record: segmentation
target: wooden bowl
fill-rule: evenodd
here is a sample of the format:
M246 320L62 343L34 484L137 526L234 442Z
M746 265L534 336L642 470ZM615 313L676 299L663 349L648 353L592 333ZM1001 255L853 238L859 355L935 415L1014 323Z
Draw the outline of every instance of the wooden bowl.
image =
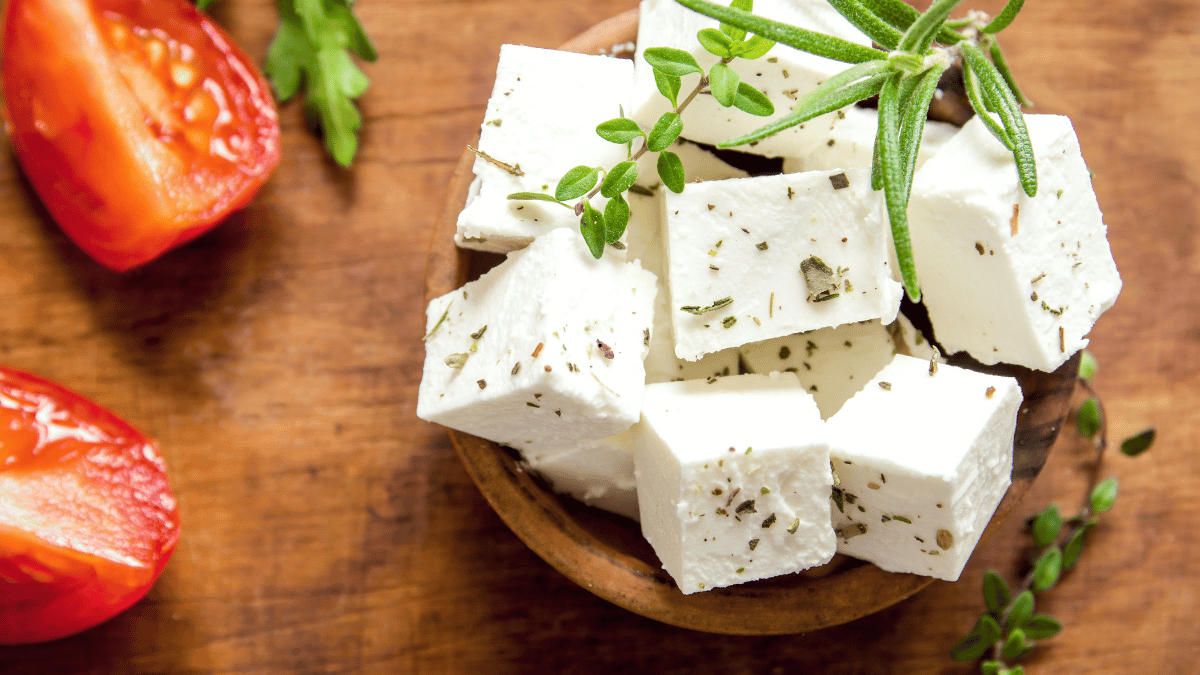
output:
M492 507L518 537L554 568L593 593L631 611L665 623L706 632L747 635L800 633L844 623L891 606L934 582L931 577L885 572L877 567L838 555L830 564L808 571L685 596L679 591L643 537L636 522L582 505L573 499L556 495L544 482L522 468L517 452L457 430L448 433L465 467ZM994 517L1004 517L1025 493L1044 464L1049 449L1065 419L1077 371L1078 355L1053 374L1008 366L984 367L957 354L950 363L1017 377L1026 396L1018 416L1012 484ZM458 249L453 241L457 217L465 202L475 156L467 150L457 166L435 226L426 276L426 302L451 291L503 260L501 256ZM631 11L601 23L560 48L590 54L636 39L637 11Z

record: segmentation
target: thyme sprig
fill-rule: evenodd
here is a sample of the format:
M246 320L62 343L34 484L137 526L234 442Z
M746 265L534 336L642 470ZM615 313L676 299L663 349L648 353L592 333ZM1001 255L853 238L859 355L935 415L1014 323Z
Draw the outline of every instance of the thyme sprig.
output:
M751 143L863 99L879 95L879 119L872 170L872 189L883 189L901 275L908 296L915 301L921 299L908 229L907 212L913 174L927 113L941 74L954 63L961 63L969 101L993 135L1013 153L1023 190L1031 197L1037 194L1037 176L1032 147L1020 107L1031 104L1018 89L995 35L1011 23L1025 0L1011 0L994 20L976 11L964 20L949 20L949 14L962 0L937 0L922 14L900 0L828 0L838 12L883 49L868 47L751 14L736 4L726 7L703 0L676 0L681 4L709 17L803 51L855 65L828 80L798 101L787 115L751 133L719 144L723 149Z
M735 107L749 114L766 117L774 113L774 104L762 93L741 79L728 64L738 58L753 60L765 55L774 45L774 41L722 22L719 29L706 28L698 32L697 39L704 49L721 59L706 72L691 54L683 50L662 47L645 49L643 55L652 69L659 93L671 103L672 110L662 114L647 133L622 111L619 116L596 126L596 133L608 142L626 145L626 160L606 170L602 167L576 166L566 172L557 184L553 195L535 192L519 192L508 195L509 200L533 200L554 202L571 209L579 216L581 233L593 256L598 259L602 257L605 245L617 243L628 225L631 210L623 193L632 189L637 178L637 161L648 152L657 152L656 170L664 186L676 193L682 192L686 181L685 170L679 155L667 149L680 137L683 130L682 113L697 96L707 90L722 107ZM679 101L683 78L698 73L699 81L686 97ZM752 9L753 0L733 0L731 6L747 12ZM603 213L589 203L598 193L607 199ZM634 141L640 141L637 151L633 151Z
M1063 573L1073 568L1079 560L1088 532L1100 523L1098 516L1112 509L1118 495L1118 480L1112 476L1100 482L1099 476L1103 455L1108 446L1106 420L1100 400L1096 395L1091 380L1096 370L1095 357L1084 351L1077 380L1088 397L1076 412L1076 426L1082 436L1090 440L1096 453L1091 466L1082 506L1077 514L1064 520L1057 504L1052 504L1028 520L1034 546L1029 570L1013 590L995 570L987 569L983 582L983 599L986 608L971 631L957 642L950 652L956 661L971 661L988 657L979 664L982 675L1024 675L1023 666L1010 664L1030 652L1038 641L1058 634L1063 629L1062 623L1048 614L1035 614L1035 594L1050 590L1057 584ZM1137 456L1150 447L1155 437L1155 429L1148 429L1122 442L1121 451L1128 456Z

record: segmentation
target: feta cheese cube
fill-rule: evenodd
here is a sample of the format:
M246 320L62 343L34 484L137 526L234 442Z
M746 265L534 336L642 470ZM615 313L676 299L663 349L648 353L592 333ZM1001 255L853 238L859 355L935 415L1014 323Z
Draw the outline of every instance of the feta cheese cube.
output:
M735 59L730 65L742 81L763 92L773 103L776 112L768 117L757 117L732 108L724 108L710 95L698 95L682 114L684 138L714 144L741 136L764 126L788 114L795 102L823 81L845 69L845 64L777 44L766 55L755 60ZM701 48L696 35L703 28L718 28L718 22L688 9L671 0L644 0L641 5L631 117L649 130L661 115L671 109L670 103L658 92L652 69L643 57L646 47L670 47L690 52L706 72L720 59ZM758 0L753 7L756 14L865 45L871 42L826 3L818 0ZM804 154L817 143L835 115L831 112L762 140L753 146L741 146L739 150L769 156L794 156ZM699 74L683 77L680 99L686 96L699 82Z
M828 419L834 414L880 370L891 361L896 349L888 327L878 320L870 320L747 344L739 350L748 369L755 373L768 373L774 371L794 372L802 384L813 396L823 419Z
M838 551L873 563L885 570L926 575L956 581L1010 482L1016 414L1023 398L1017 380L943 365L931 376L928 361L899 355L826 423L837 486L833 492L833 521L838 537Z
M648 348L656 288L654 275L634 263L620 262L609 257L593 259L577 231L559 228L546 234L478 279L431 302L427 310L426 356L417 407L418 417L526 451L564 447L624 431L639 419L645 376L643 361Z
M532 452L524 455L528 466L546 479L557 493L567 494L588 505L636 520L639 519L635 476L632 431L628 430L602 439L584 441L573 447L560 452Z
M670 296L677 356L687 359L751 342L819 328L878 318L890 323L897 316L902 286L890 276L885 248L886 237L880 194L871 190L868 170L848 170L835 173L817 172L704 182L690 187L681 194L667 194L665 202Z
M785 158L783 168L784 173L852 168L871 168L878 125L878 110L849 106L831 121L829 130L823 135L823 139L803 156ZM917 169L937 153L948 140L958 132L958 128L951 124L935 121L926 121L917 158Z
M1052 372L1089 342L1084 338L1100 315L1114 303L1122 285L1106 238L1106 228L1071 123L1065 116L1025 115L1039 174L1038 196L1029 198L1020 186L1011 154L988 131L979 119L972 119L914 178L909 214L916 269L937 340L950 352L965 351L983 364L1010 363Z
M655 299L654 325L648 354L645 361L647 383L662 382L690 379L704 379L738 373L737 350L732 348L706 355L694 362L678 358L674 350L674 337L665 272L665 256L661 223L662 195L666 191L659 190L652 197L629 193L628 198L631 212L630 223L626 233L627 247L624 253L629 260L640 260L644 268L657 275L658 292Z
M628 60L512 45L502 45L495 82L477 145L480 151L523 172L519 177L479 156L474 163L475 180L471 185L465 207L458 218L456 240L458 246L502 253L524 247L537 236L557 227L578 228L579 218L570 210L549 202L508 200L507 195L516 192L553 192L564 173L576 165L611 167L626 158L625 147L599 138L594 129L601 122L618 117L623 103L627 107L632 79L632 65ZM605 200L598 196L591 203L602 211Z
M647 385L642 420L635 429L635 464L642 532L684 595L792 572L829 562L835 550L828 497L831 483L828 448L816 405L792 374L724 377L710 384L698 380Z

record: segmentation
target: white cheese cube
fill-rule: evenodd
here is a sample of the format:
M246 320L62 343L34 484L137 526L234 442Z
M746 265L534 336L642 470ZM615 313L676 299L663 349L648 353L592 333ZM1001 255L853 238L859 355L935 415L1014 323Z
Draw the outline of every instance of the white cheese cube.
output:
M837 486L833 492L833 521L838 537L838 551L873 563L885 570L925 575L956 581L1010 482L1016 414L1023 398L1016 380L941 364L933 376L927 361L899 355L826 423Z
M888 269L881 194L871 191L868 170L848 170L835 173L817 172L704 182L690 187L681 194L667 194L665 202L670 296L677 356L691 360L708 353L754 341L875 318L891 323L898 310L902 290Z
M726 377L709 384L698 380L647 385L642 421L635 429L635 463L642 531L684 595L793 572L829 562L835 550L828 497L831 485L828 446L815 403L791 373Z
M645 375L642 363L648 348L656 288L654 275L634 263L624 263L607 256L599 260L593 258L576 230L560 229L549 232L478 279L431 302L427 310L426 356L417 405L418 417L529 452L542 448L562 448L624 431L639 419Z
M887 326L895 348L895 352L927 361L932 359L942 363L946 362L944 356L934 348L923 333L915 327L909 319L902 314L898 314L896 321Z
M627 249L623 252L629 260L639 259L643 267L657 275L658 292L655 301L654 325L648 354L645 361L647 383L674 381L688 379L704 379L738 373L737 350L732 348L709 354L695 361L680 359L675 355L669 298L666 282L661 210L663 189L650 196L645 196L634 193L628 195L631 213L630 224L626 233Z
M916 270L937 340L950 352L965 351L983 364L1010 363L1045 371L1053 371L1089 342L1084 338L1100 315L1114 303L1122 285L1106 237L1106 228L1070 120L1060 115L1025 115L1033 147L1039 180L1038 196L1031 198L1022 191L1011 154L988 131L979 119L972 119L914 178L909 214Z
M685 138L715 145L758 129L788 114L795 102L825 80L846 69L847 65L797 50L777 43L766 55L755 60L735 59L730 65L742 81L763 92L773 103L776 112L770 117L758 117L734 108L724 108L709 94L698 95L682 114ZM706 73L719 59L701 47L696 34L703 28L718 28L718 22L688 9L672 0L644 0L641 5L631 117L649 130L661 114L671 110L670 102L658 92L652 70L643 55L646 47L669 47L684 50L693 55ZM753 7L755 14L866 45L871 41L822 0L758 0ZM819 141L836 113L829 113L739 149L767 156L794 156L804 154ZM683 77L680 97L681 101L698 84L699 74Z
M565 172L577 165L610 167L626 158L626 147L603 140L594 132L598 123L620 116L620 106L629 101L633 67L628 60L512 45L501 46L496 78L481 131L478 149L493 158L523 171L520 177L478 156L473 167L477 179L472 183L465 207L458 218L456 240L458 246L503 253L525 246L536 237L556 227L578 228L579 218L570 210L549 202L508 200L507 195L516 192L552 193ZM590 201L602 211L605 200L597 195Z
M802 384L813 396L823 419L829 419L834 414L880 370L891 361L896 349L888 327L878 320L870 320L747 344L739 350L748 369L755 373L768 373L774 371L794 372Z
M634 449L631 430L600 439L585 441L576 446L561 452L534 452L526 455L527 465L549 481L556 493L567 494L588 505L636 520L639 518L634 466Z
M695 144L682 139L679 139L668 149L678 155L684 168L687 183L711 180L746 177L748 173L727 163L711 152ZM638 173L636 184L648 188L660 186L662 182L657 170L658 153L647 152L638 161L637 169Z
M852 168L871 168L878 125L878 110L849 106L831 121L829 130L824 134L822 140L803 156L785 158L783 168L784 173ZM917 158L917 169L937 153L948 140L958 132L958 128L951 124L935 121L926 121Z

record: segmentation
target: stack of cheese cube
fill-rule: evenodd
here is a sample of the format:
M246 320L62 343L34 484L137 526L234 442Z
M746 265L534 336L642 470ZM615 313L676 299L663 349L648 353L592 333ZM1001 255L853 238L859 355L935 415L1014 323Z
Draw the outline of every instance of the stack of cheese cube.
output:
M459 246L510 253L506 261L469 284L430 303L418 416L516 448L558 491L635 520L684 594L820 566L839 551L888 569L956 580L1009 483L1019 390L1015 379L946 366L937 349L898 312L901 295L882 195L869 189L874 112L845 108L757 144L748 151L784 159L784 174L751 177L692 143L724 141L765 123L700 96L684 115L683 138L671 149L682 157L690 183L680 195L660 188L650 160L639 163L639 194L629 193L631 219L623 241L595 260L578 234L578 217L555 203L507 200L512 191L551 192L562 174L576 164L608 167L626 158L625 147L599 140L594 127L624 110L647 129L665 108L640 48L659 45L688 50L706 67L715 60L695 42L696 31L717 25L669 0L645 0L635 62L505 45L481 133L475 181L458 223ZM1121 289L1099 210L1069 121L1058 116L1027 116L1041 182L1037 198L1022 194L1009 153L975 120L959 131L931 122L913 185L910 219L917 269L936 337L949 351L966 351L979 361L1053 370L1086 344L1084 336ZM843 66L778 45L759 61L734 61L740 75L773 99L777 114ZM755 12L862 43L868 42L822 0L758 0Z

